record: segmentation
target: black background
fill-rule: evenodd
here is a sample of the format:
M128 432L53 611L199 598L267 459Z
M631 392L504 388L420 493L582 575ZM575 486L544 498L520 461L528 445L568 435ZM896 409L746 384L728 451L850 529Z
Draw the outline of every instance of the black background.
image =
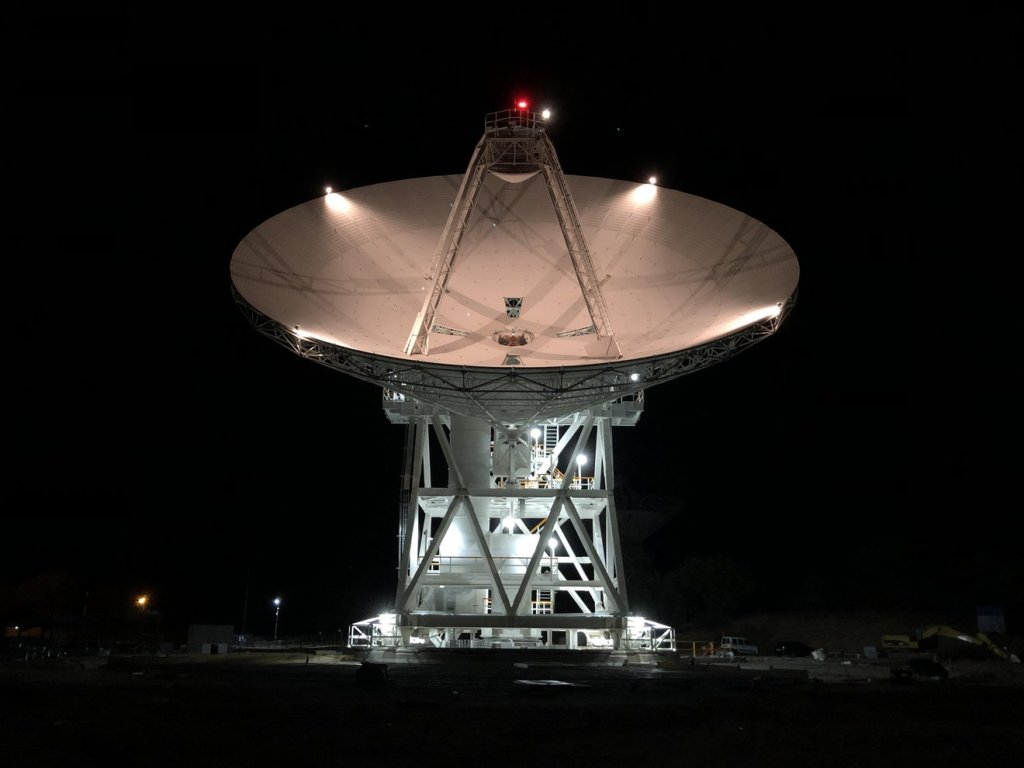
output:
M16 22L32 53L17 64L8 293L8 424L3 582L9 590L44 571L67 571L79 591L154 592L171 622L239 622L245 585L250 582L250 629L268 630L270 596L284 594L292 629L334 629L388 606L395 586L397 499L402 429L386 423L375 388L291 356L250 329L230 299L229 260L238 241L267 218L322 192L407 177L463 172L485 115L523 95L556 111L551 134L566 173L658 182L741 210L768 224L793 246L802 267L798 304L777 335L725 364L650 390L639 426L615 431L619 486L676 498L683 512L653 549L670 566L698 553L722 553L749 567L762 586L755 608L798 607L806 573L818 573L831 607L916 603L969 612L980 601L1020 605L1021 560L1012 522L1015 497L1002 491L1016 471L1013 366L999 335L1012 327L1012 263L1017 261L1021 166L1011 102L1020 82L1019 12L984 3L943 18L900 18L860 5L827 19L768 14L733 18L638 3L618 17L582 18L586 5L492 10L471 15L392 9L313 13L249 11L244 17L37 16Z

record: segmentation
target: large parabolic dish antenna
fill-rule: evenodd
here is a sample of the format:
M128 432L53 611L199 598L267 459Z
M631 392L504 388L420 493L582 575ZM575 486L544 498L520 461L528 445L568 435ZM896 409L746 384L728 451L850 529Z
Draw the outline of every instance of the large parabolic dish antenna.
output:
M473 162L467 174L408 179L330 193L280 213L255 228L238 244L231 261L231 276L239 301L258 328L308 358L432 405L499 424L523 424L576 411L706 367L775 332L793 302L800 272L790 245L768 226L744 213L700 197L651 184L562 174L551 151L556 173L547 174L522 159L485 163L473 190ZM438 294L418 347L409 337L433 291ZM513 112L487 116L489 133L513 133ZM531 129L547 142L541 122L531 113Z
M555 647L651 651L674 649L674 629L631 613L616 509L612 427L635 425L643 409L643 389L717 363L775 332L793 304L800 270L794 253L779 235L751 216L702 198L644 183L563 174L541 116L520 108L489 114L465 174L411 179L333 192L280 213L249 232L232 254L231 273L237 302L258 329L301 356L381 386L387 419L407 427L399 522L399 576L393 611L350 625L350 647Z

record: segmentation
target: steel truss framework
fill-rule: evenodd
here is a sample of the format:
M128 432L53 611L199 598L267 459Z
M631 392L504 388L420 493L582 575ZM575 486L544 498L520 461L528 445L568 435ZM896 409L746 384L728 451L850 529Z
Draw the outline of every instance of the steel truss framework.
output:
M460 642L493 647L539 643L544 633L563 632L567 647L621 648L646 641L650 649L651 635L629 631L642 625L631 624L614 497L611 419L586 412L562 420L567 426L554 425L559 438L550 453L555 460L572 445L567 467L578 467L578 458L594 436L593 476L564 476L545 487L526 478L497 487L492 479L484 486L468 484L440 415L416 416L409 421L412 461L405 474L407 509L401 522L399 575L392 638L396 645L430 644L447 648ZM448 487L433 487L431 445L439 446L448 474ZM495 430L495 438L531 451L529 435L517 430L502 433ZM444 554L454 525L472 533L469 542L459 536ZM672 629L664 626L655 648L672 646ZM532 451L543 450L534 438Z
M670 354L650 358L554 368L515 368L509 369L431 364L428 358L399 359L377 355L309 337L270 318L249 304L232 285L232 291L237 305L256 330L304 358L422 402L443 413L452 412L503 425L528 424L594 408L602 404L640 393L644 389L706 368L727 359L775 333L796 302L796 292L785 302L777 316L765 318L725 337Z
M490 612L505 626L517 626L521 617L532 612L528 592L567 589L582 613L624 613L627 609L626 585L618 569L621 558L613 498L605 488L583 490L582 484L565 481L556 488L504 487L467 488L438 415L429 421L447 464L451 488L430 488L428 420L417 417L412 477L421 479L422 486L410 488L410 513L405 527L397 605L400 613L419 611L427 598L423 593L447 586L455 589L461 586L491 590L493 600ZM602 485L611 471L609 419L587 416L580 415L559 439L559 448L578 436L568 464L572 468L598 422L595 461L595 484ZM449 527L458 516L468 520L476 537L480 563L442 563L436 555ZM500 563L491 553L490 539L528 535L531 552L528 565L520 555L505 556ZM550 554L548 573L541 578L541 564L550 541L568 552L573 574L563 574L555 561L563 558ZM578 544L568 541L565 525L573 529ZM526 524L527 520L544 521L539 530ZM490 521L486 533L478 523L483 520ZM589 604L580 598L581 591L590 595ZM439 525L431 527L433 517L440 519ZM515 524L503 525L510 517Z

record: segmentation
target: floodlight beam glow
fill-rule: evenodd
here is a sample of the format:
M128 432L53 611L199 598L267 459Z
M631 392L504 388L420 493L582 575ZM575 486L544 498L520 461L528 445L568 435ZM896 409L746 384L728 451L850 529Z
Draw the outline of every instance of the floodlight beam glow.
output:
M773 317L777 317L782 312L782 302L779 303L749 311L741 315L734 321L730 325L730 330L734 330L746 327L760 321Z
M645 184L640 184L633 190L632 195L633 202L639 204L651 202L657 195L658 187L652 183Z
M331 210L339 212L346 212L351 209L352 204L347 198L336 192L328 191L324 197L325 202Z

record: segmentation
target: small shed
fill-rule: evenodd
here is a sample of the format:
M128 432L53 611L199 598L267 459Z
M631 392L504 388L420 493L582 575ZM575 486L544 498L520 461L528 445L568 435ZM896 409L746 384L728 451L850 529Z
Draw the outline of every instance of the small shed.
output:
M234 632L234 625L217 625L195 624L189 626L186 649L188 653L199 654L224 654L228 652Z

